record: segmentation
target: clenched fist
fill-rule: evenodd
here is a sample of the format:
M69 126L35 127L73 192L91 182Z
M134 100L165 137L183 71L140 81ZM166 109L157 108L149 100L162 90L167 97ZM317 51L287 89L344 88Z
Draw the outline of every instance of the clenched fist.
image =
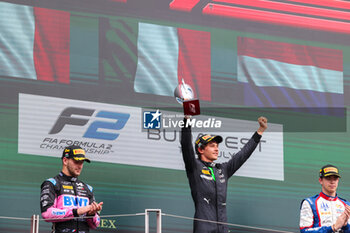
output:
M262 135L263 133L267 128L267 123L268 121L266 117L261 116L261 117L258 118L258 122L260 127L259 128L257 131L258 134Z

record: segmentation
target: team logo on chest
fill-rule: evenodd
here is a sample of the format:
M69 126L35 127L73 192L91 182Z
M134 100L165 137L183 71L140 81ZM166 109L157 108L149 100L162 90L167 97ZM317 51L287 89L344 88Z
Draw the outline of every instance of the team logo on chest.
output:
M89 199L85 197L77 197L69 195L64 195L63 198L63 206L66 207L80 207L87 206L89 203Z
M337 214L341 214L344 210L344 205L340 204L341 203L336 203L335 205L335 209Z
M224 174L222 173L222 169L218 169L218 171L219 177L218 175L220 183L225 183L226 182Z
M326 216L330 216L332 214L329 207L328 203L325 202L321 202L319 206L319 211L320 215L326 217Z
M74 194L73 186L71 185L62 185L62 189L63 193L68 194Z
M320 206L321 210L326 211L330 208L329 207L327 203L323 202L322 202Z
M213 180L213 178L210 171L207 167L203 167L201 171L200 177L207 180Z

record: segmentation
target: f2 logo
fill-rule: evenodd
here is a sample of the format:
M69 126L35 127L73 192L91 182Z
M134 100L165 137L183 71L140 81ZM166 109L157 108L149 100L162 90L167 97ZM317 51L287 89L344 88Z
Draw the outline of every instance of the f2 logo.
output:
M119 133L99 132L99 129L118 130L123 129L131 115L130 114L105 111L102 110L97 113L96 116L97 117L108 119L112 119L116 120L115 122L97 121L92 122L87 130L83 136L83 137L107 140L114 140L119 137ZM87 124L89 120L84 118L74 117L71 115L78 115L82 116L91 117L95 111L94 109L77 108L73 107L69 107L64 109L60 115L52 128L48 134L56 134L62 131L65 125L83 126Z

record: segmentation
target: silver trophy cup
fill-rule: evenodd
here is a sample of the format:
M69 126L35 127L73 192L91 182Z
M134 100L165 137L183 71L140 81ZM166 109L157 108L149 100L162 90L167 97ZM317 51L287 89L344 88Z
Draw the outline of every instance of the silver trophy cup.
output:
M199 100L195 99L195 95L193 90L189 85L185 83L183 79L182 78L182 83L177 86L174 91L174 95L178 103L182 104L184 109L184 114L187 115L199 115L200 113Z

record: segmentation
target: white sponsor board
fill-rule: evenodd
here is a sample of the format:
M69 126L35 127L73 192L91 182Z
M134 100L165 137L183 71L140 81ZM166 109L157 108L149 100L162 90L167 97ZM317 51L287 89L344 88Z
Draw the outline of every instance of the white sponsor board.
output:
M157 130L142 131L143 121L142 108L126 106L41 96L24 94L19 94L19 125L18 152L25 154L60 157L64 147L73 144L78 144L86 150L88 156L91 160L104 162L184 170L179 140L180 136L179 131L165 132L161 129ZM269 129L273 128L272 132L265 132L260 143L250 158L234 175L277 180L284 180L283 151L283 129L281 125L269 124ZM257 128L259 123L253 121L237 120L217 117L225 124L237 125L236 129L245 129L243 133L235 132L219 132L224 139L220 146L220 155L217 162L225 162L244 146ZM193 132L193 143L197 135L201 132ZM208 133L208 129L204 129L202 133ZM247 128L252 128L251 132L247 132Z

